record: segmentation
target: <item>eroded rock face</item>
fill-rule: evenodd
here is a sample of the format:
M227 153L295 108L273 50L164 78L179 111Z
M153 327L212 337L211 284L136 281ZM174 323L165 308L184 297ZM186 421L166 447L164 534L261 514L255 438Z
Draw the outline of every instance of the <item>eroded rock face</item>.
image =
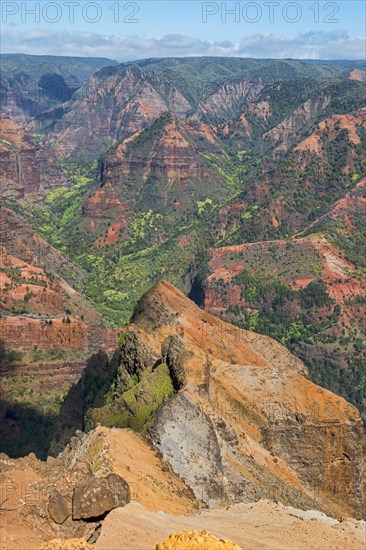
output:
M197 499L206 500L219 500L223 498L222 490L223 468L219 441L211 419L201 410L184 394L177 394L161 409L151 433L152 441L157 448L162 451L165 460L171 464L175 472L179 474L193 490Z
M276 151L283 151L287 150L295 138L297 132L305 127L310 127L315 117L320 113L329 105L330 97L326 96L317 98L316 100L307 100L302 106L297 109L288 117L283 120L283 121L262 136L264 140L276 146Z
M172 377L174 365L179 366L180 382L176 387L179 393L161 406L150 434L153 442L173 468L193 490L195 495L209 503L250 501L263 497L280 499L307 507L315 507L339 513L340 507L357 516L362 514L364 499L362 484L364 461L362 450L364 438L361 419L357 410L343 399L308 381L306 367L287 350L270 338L244 331L225 323L201 310L170 284L161 281L144 296L134 316L134 324L130 329L138 332L139 338L152 357L159 357L167 363Z
M66 172L61 168L52 148L37 143L30 133L19 124L10 118L0 118L0 143L1 196L6 198L25 199L35 202L40 201L44 195L54 187L69 185Z
M200 104L198 110L198 116L203 117L208 115L211 116L222 117L224 112L228 116L237 114L238 107L244 103L253 101L259 94L263 86L257 82L254 83L247 80L241 80L241 81L223 84L219 89Z

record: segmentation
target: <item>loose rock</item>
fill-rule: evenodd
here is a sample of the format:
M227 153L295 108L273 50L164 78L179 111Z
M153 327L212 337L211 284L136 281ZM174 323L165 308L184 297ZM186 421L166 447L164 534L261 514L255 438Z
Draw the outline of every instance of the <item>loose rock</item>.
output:
M70 515L71 511L69 503L65 497L61 495L61 493L55 489L53 489L50 495L49 500L48 507L48 511L51 517L55 522L59 524L63 524Z

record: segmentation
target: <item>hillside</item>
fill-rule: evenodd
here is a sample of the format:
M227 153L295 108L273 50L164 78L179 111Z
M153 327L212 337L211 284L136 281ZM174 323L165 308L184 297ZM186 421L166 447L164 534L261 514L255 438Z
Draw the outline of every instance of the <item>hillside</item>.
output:
M365 345L365 311L364 307L365 277L362 252L365 240L363 221L365 213L365 178L341 199L332 205L328 212L313 222L302 232L290 238L228 245L215 248L208 262L208 274L195 295L202 307L239 326L273 336L307 363L314 381L352 399L364 414L365 402L364 384L365 366L363 353Z
M71 286L77 281L81 282L84 275L66 256L48 244L18 215L6 208L1 208L1 242L0 279L2 316L0 320L1 400L1 449L12 456L24 455L33 450L42 458L46 457L53 429L53 424L64 398L71 386L79 380L92 353L102 348L109 352L114 351L117 344L119 331L105 328L100 315L84 296ZM36 423L39 431L35 437L34 428Z
M10 231L27 226L37 237L30 237L52 252L39 267L47 271L50 260L53 274L68 282L113 331L128 325L139 298L161 278L167 279L206 309L236 325L275 338L305 363L313 380L352 401L365 416L365 335L364 331L365 245L365 83L362 62L308 62L304 61L215 58L149 59L132 63L116 64L107 60L55 58L8 57L4 60L7 91L20 88L19 63L24 62L32 82L39 83L45 74L56 74L55 85L70 92L58 99L40 95L39 103L6 104L0 155L3 171L2 194L9 209ZM25 309L30 310L37 301L32 295ZM7 253L21 260L14 248ZM15 296L11 307L21 307ZM28 122L25 128L13 121ZM56 314L54 306L47 313Z
M145 439L129 430L99 428L86 436L75 438L59 459L42 463L31 456L13 461L2 455L0 465L4 486L16 488L9 496L2 514L6 528L1 530L1 545L10 550L56 550L132 548L156 550L156 544L161 543L175 532L194 528L196 544L192 548L201 548L209 536L201 537L203 528L218 538L232 540L243 549L258 548L293 549L293 539L300 550L327 548L361 550L364 541L365 523L351 518L330 518L315 510L306 511L261 499L257 503L238 504L215 510L202 509L202 503L194 499L192 492ZM85 483L105 491L101 494L106 498L105 481L111 474L116 485L122 481L128 484L131 502L119 499L119 507L112 510L102 519L92 517L92 502L88 500L89 519L76 520L67 515L72 511L72 497ZM219 550L233 550L233 545L227 544ZM25 502L23 493L16 489L21 486L28 496ZM182 550L181 546L173 547Z
M1 63L0 84L0 103L2 113L13 118L19 122L27 122L33 117L51 108L55 108L64 102L70 100L75 91L96 71L106 66L114 66L117 62L107 59L100 58L49 56L45 55L7 54L0 54Z
M52 147L43 144L39 136L33 135L20 124L8 117L0 118L0 155L1 187L0 192L1 198L24 200L31 202L40 202L52 190L60 186L69 187L70 183L67 172L61 165Z
M83 404L77 384L66 397L51 448L56 453L70 438L71 433L82 426L81 412L86 411L84 421L87 428L102 424L110 427L129 428L148 435L163 457L192 490L196 498L210 505L252 501L261 498L279 498L285 502L307 507L315 506L329 513L338 513L341 507L351 514L363 514L363 441L362 422L358 410L344 400L312 383L305 365L272 339L236 328L203 311L169 283L161 281L143 297L134 314L132 323L121 341L114 374L99 392L93 396L93 372L85 373L83 385L91 388ZM68 434L65 429L65 411L70 422L75 421Z

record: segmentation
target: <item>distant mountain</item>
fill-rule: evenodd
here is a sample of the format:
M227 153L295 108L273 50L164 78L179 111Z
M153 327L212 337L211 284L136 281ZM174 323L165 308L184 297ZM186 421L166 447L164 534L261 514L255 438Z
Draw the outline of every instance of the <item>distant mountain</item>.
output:
M0 103L2 114L10 116L21 122L27 121L32 117L71 99L74 92L95 72L103 67L115 65L118 63L109 59L99 58L49 56L18 54L0 54L1 65L0 78Z
M288 90L287 101L299 99L302 92L304 98L312 92L315 97L318 91L348 76L343 66L309 64L301 61L291 60L266 60L231 58L170 58L144 60L105 68L93 75L77 93L61 108L38 117L33 125L38 131L51 130L50 139L56 141L64 156L94 157L116 140L123 139L150 125L162 115L168 113L181 117L195 118L205 122L225 123L240 115L246 104L255 100L263 89L276 94L275 83L282 83ZM291 83L302 80L293 99L291 92Z
M168 279L204 308L241 327L274 337L305 362L314 380L351 400L366 416L365 367L365 265L366 85L362 62L237 59L225 58L147 59L129 63L100 66L66 98L60 102L42 99L35 112L21 110L23 120L27 117L27 148L4 132L0 144L5 173L6 203L30 223L41 236L73 261L84 273L80 290L90 299L106 322L116 328L127 324L141 295L162 278ZM45 185L31 186L32 198L20 182L33 153L34 174L43 171ZM9 89L18 90L17 79L9 68ZM55 171L48 172L56 163L61 170L59 182ZM20 111L10 109L10 116L18 117ZM61 65L54 72L64 78Z

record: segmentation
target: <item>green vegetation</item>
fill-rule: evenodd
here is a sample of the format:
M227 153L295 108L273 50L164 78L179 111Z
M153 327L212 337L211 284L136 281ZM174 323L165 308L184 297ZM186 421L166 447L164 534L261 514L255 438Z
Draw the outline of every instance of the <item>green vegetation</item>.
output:
M121 121L113 115L110 124L121 127L109 136L90 136L91 143L80 144L74 158L61 163L68 170L72 186L53 189L43 203L27 204L13 201L11 206L33 224L41 236L68 256L75 263L75 273L66 273L63 265L58 272L91 300L110 326L126 326L141 295L160 279L165 278L203 303L202 288L210 272L208 265L212 248L261 241L281 240L261 248L249 247L241 257L233 251L223 266L229 268L240 264L246 267L232 282L240 286L243 305L235 305L222 315L228 322L275 337L306 362L315 380L345 395L362 407L365 386L362 374L364 334L357 315L352 312L348 326L343 326L343 311L333 303L321 278L323 260L313 246L299 241L295 245L289 238L315 223L309 231L324 234L355 266L349 278L361 277L360 267L366 267L366 230L362 191L355 188L366 172L365 154L366 134L360 125L357 131L361 143L353 143L347 130L337 126L334 132L323 132L319 138L319 154L302 154L293 148L313 132L321 121L335 114L352 113L364 104L365 84L347 79L346 72L358 63L312 63L303 61L208 58L180 59L173 58L138 62L104 69L99 74L102 80L112 74L122 79L128 69L138 82L143 68L144 82L156 87L163 100L171 105L173 88L189 102L188 115L195 113L200 103L199 120L181 120L167 112L125 145L125 162L132 162L126 170L118 167L119 158L111 157L126 136L123 129L130 112ZM130 377L131 386L125 393L121 413L113 399L104 406L110 422L145 430L163 396L157 392L153 378L169 391L169 384L161 366L142 380ZM42 144L56 121L80 105L74 101L60 107L55 99L41 96L41 104L55 109L39 117L35 140ZM166 127L173 120L188 146L175 157L160 144ZM114 96L114 90L107 89L106 95L91 113L102 118L104 112L120 113L126 99ZM60 76L67 78L71 67L81 80L98 62L62 60ZM61 350L52 349L47 351L27 350L28 361L63 359ZM350 193L358 206L347 209L344 216L330 212L331 205L346 195ZM11 314L32 312L32 294L28 289L23 300L12 304ZM267 132L289 117L291 131L269 138ZM40 82L39 61L30 57L27 70L35 82ZM241 101L232 100L244 79L254 86ZM24 56L5 57L6 74L24 62ZM303 289L293 290L295 280L303 278L314 281ZM255 109L247 109L248 103L258 106L266 102L264 116L257 116ZM214 283L216 293L225 295L229 286L221 281ZM220 105L223 82L231 87ZM21 284L19 274L14 273L11 285ZM100 391L98 380L93 379L93 395ZM5 305L13 285L4 287ZM65 93L73 92L75 101L82 96L76 91L62 88ZM365 304L344 304L353 311ZM116 160L117 165L112 178L108 171ZM204 100L216 93L212 105ZM91 422L93 413L90 407L86 419ZM45 58L44 64L56 63L55 59ZM165 161L174 175L167 176ZM186 173L179 177L179 164ZM124 338L121 334L119 346L123 346ZM64 324L70 320L65 311ZM104 184L113 180L113 188ZM53 147L58 150L56 135Z
M47 195L45 203L49 209L39 209L39 215L44 218L44 223L38 226L39 233L46 238L55 246L65 252L69 252L69 247L65 243L70 243L72 231L78 216L77 212L80 208L83 200L86 194L90 189L92 185L92 178L85 175L85 170L74 167L71 170L71 180L73 184L71 188L61 187L53 190ZM65 239L66 234L71 236Z
M156 411L163 402L174 394L174 390L166 364L161 364L154 369L149 369L143 373L140 382L135 377L132 381L132 387L123 393L120 397L114 397L113 393L106 395L106 405L100 409L96 409L90 413L95 422L102 422L105 426L124 428L128 427L138 432L145 433L150 428L154 421Z
M200 215L209 210L213 203L212 199L208 198L207 198L203 201L197 201L198 214Z
M294 350L295 344L306 343L310 338L314 339L335 323L337 319L336 315L332 313L331 300L326 290L326 286L321 280L312 282L306 287L297 291L290 289L280 281L267 276L253 275L248 270L243 270L234 278L234 282L241 287L241 298L247 303L247 307L233 306L228 309L229 317L231 313L235 315L234 322L243 328L268 335L278 340L289 349ZM329 310L327 320L315 322L316 310L325 306Z
M305 362L315 382L345 397L359 408L366 422L366 417L364 404L366 396L365 373L366 358L364 346L365 332L361 318L352 317L347 331L341 320L341 308L330 299L325 283L319 279L298 290L293 290L283 283L280 279L258 273L254 274L247 270L243 270L233 279L233 283L239 285L241 290L241 299L246 305L233 305L221 314L222 318L240 327L267 335L277 340ZM215 283L215 293L224 296L229 285L220 280ZM339 363L347 367L340 368Z

